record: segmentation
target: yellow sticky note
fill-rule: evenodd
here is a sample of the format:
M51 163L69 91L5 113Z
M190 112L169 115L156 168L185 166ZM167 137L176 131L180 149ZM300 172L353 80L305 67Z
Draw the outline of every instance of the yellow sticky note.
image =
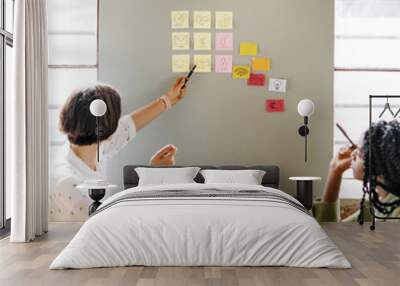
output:
M197 65L195 72L211 72L211 63L212 65L211 55L194 55L194 64Z
M269 71L270 69L270 59L268 58L253 58L252 61L252 69L255 71Z
M211 12L209 11L194 11L193 14L193 27L196 29L210 29L211 27Z
M173 32L172 35L172 49L175 50L189 50L190 46L190 33L188 32Z
M235 79L239 79L244 78L246 79L250 77L250 66L233 66L232 71L232 77Z
M241 42L240 45L240 55L257 55L258 51L258 48L257 43L253 42Z
M211 50L211 33L209 32L203 32L199 33L194 33L193 37L194 41L194 50Z
M188 72L190 68L190 56L187 54L183 54L181 55L172 55L172 72Z
M172 11L171 14L171 25L172 29L185 29L189 28L189 11Z
M228 29L232 29L233 25L233 13L229 11L217 11L215 14L215 25L216 29L221 29L223 30Z

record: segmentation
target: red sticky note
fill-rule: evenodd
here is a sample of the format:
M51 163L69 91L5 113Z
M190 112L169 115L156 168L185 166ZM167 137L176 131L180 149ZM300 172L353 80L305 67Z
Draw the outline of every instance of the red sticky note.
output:
M285 101L282 99L273 99L269 100L266 100L266 111L269 112L284 112L285 110Z
M248 79L247 83L249 84L247 85L260 86L264 86L265 84L265 74L254 74L252 73Z

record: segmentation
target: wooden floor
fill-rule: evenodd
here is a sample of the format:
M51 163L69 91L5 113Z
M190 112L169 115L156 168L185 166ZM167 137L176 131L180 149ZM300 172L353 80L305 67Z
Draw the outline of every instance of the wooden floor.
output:
M240 285L246 286L277 285L379 285L383 286L400 285L400 224L386 223L378 224L375 232L369 231L368 225L362 226L344 223L338 224L324 224L323 227L344 253L352 264L353 268L348 270L332 269L312 269L277 267L137 267L109 268L82 270L48 270L49 264L68 242L80 227L80 223L52 223L50 227L50 231L48 235L32 243L26 244L10 244L7 238L0 241L0 286L7 286L27 285L31 286L40 285L66 285L70 286L79 285L138 285L142 286L159 285L175 286L182 285L225 285L229 286Z

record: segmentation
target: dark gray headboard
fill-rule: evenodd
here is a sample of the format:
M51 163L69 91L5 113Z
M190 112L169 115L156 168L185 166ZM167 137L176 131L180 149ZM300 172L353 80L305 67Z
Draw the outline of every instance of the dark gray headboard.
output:
M199 167L202 169L210 169L233 170L237 170L254 169L267 171L263 178L262 183L263 186L275 188L279 188L279 167L271 165L264 165L248 166L250 167L236 165L222 166L204 166L200 165ZM135 170L136 167L150 167L152 166L140 165L126 165L123 170L123 175L124 189L132 188L138 186L139 178ZM204 179L200 173L196 176L195 181L198 183L204 183ZM185 167L183 166L172 166L167 168Z

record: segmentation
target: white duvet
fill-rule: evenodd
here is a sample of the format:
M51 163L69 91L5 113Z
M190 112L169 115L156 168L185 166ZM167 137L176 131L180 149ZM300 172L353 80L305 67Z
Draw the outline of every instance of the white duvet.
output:
M68 245L51 264L50 269L106 267L135 265L156 266L279 266L351 268L350 264L341 252L327 235L314 218L289 205L255 199L209 198L189 198L182 200L176 199L157 199L121 202L108 208L92 217L86 222ZM138 187L126 190L107 199L102 205L130 192L154 190L200 190L206 188L223 188L227 190L258 190L283 195L293 200L290 196L278 190L261 186L216 184L183 184L173 185Z

